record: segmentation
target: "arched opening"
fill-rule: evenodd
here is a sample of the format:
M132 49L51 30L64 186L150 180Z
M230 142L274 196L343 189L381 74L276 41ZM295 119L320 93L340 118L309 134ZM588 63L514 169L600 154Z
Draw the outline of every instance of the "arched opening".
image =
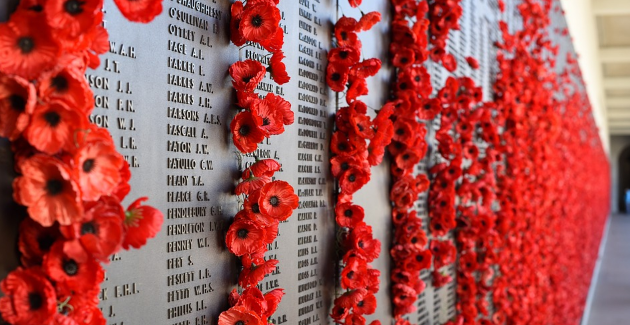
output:
M626 202L626 191L630 189L630 146L627 146L622 152L619 157L618 172L618 203L619 211L625 213L630 213L627 209Z

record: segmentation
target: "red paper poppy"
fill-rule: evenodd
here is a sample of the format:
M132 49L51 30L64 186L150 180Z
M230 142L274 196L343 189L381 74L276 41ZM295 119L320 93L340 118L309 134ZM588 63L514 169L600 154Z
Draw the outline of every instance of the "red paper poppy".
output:
M20 325L33 324L49 324L57 311L57 304L54 287L46 278L39 268L32 268L26 269L18 268L10 273L1 283L1 288L4 296L0 298L0 312L4 320L12 324Z
M260 192L259 205L261 213L279 221L283 221L290 217L293 212L293 210L297 208L299 203L299 198L295 193L293 187L288 183L284 181L275 181L264 185Z
M239 47L245 44L247 40L244 39L239 29L243 11L244 10L243 1L235 1L230 8L231 17L230 22L230 38L232 43Z
M273 53L269 63L267 70L270 74L272 79L277 83L281 85L286 83L290 81L290 78L286 70L286 66L282 61L285 57L281 50Z
M94 101L93 96L82 70L69 62L71 65L61 67L42 74L38 81L38 92L40 97L46 101L55 100L63 101L67 103L69 107L79 110L85 114L89 114L94 107Z
M246 308L238 306L235 306L220 314L218 322L219 325L239 325L243 324L250 325L265 325L265 323L255 314Z
M359 62L360 58L360 51L353 47L337 47L330 50L328 54L328 59L329 63L337 64L346 67L348 71L350 67Z
M258 116L262 121L262 125L259 127L263 130L268 134L275 135L281 134L284 132L283 115L277 106L275 106L271 99L273 98L268 95L264 100L254 102L252 106L252 113ZM276 96L272 94L274 99Z
M56 101L48 104L40 105L36 107L33 113L30 125L25 130L24 135L29 143L39 150L49 154L54 154L63 149L70 150L74 147L78 132L83 129L88 122L86 116L77 111L70 109L64 102Z
M244 39L254 42L260 43L273 37L277 30L281 18L279 9L269 2L258 2L260 3L248 4L242 14L239 29Z
M26 218L20 223L18 245L21 255L21 261L23 266L28 267L39 265L41 265L44 255L49 251L52 246L61 236L58 225L56 224L50 227L44 227L30 218Z
M162 0L113 0L125 18L131 21L143 23L147 23L151 21L162 12Z
M35 87L27 81L17 76L11 77L0 73L0 136L9 138L11 140L16 140L29 123L29 117L32 113L34 109L36 101Z
M43 267L46 273L57 286L61 286L79 292L88 291L94 287L98 287L104 279L104 271L96 260L89 258L79 262L80 256L74 256L72 252L64 253L64 242L59 241L52 246L50 251L44 258Z
M246 153L250 153L256 150L259 143L263 141L267 133L261 128L263 123L262 119L248 111L244 112L241 112L236 115L230 124L230 128L233 136L233 142L239 151Z
M369 181L370 177L370 169L356 168L351 166L350 168L342 173L339 178L339 186L342 192L346 194L351 195L355 193L363 187Z
M267 319L272 316L275 312L281 300L284 295L284 289L275 289L268 292L263 296L267 304L267 307L263 315L262 319Z
M356 30L359 31L365 31L369 30L376 24L381 21L381 15L378 11L375 11L362 15L356 26Z
M95 202L86 203L86 210L85 214L80 222L76 222L70 225L59 227L62 233L69 241L65 242L64 252L75 257L82 262L90 256L100 261L107 261L110 255L117 252L120 248L125 235L123 229L124 211L118 200L112 197L103 196L99 201Z
M238 91L251 92L255 90L257 85L261 82L265 75L266 70L260 62L249 59L242 61L238 61L232 64L229 69L229 74L233 79L232 83L234 88Z
M8 74L14 74L30 80L38 77L40 73L54 66L55 62L61 50L50 34L50 28L45 25L45 22L34 13L21 11L13 14L9 22L0 24L0 70Z
M342 92L346 89L346 85L348 82L348 72L349 68L339 63L330 62L327 68L326 81L328 86L334 91L338 92Z
M13 184L14 192L14 199L19 203L28 207L28 211L31 218L46 227L50 226L57 220L62 226L81 220L83 212L83 206L80 199L81 195L78 185L72 177L68 167L56 159L44 155L38 154L24 161L21 167L23 175L15 179Z
M344 267L341 274L341 285L343 289L358 289L364 287L367 281L367 263L362 259L357 257L353 257L348 259L348 261Z
M148 205L142 205L143 202L149 199L146 197L141 197L134 201L127 209L124 222L125 236L122 245L124 249L129 249L130 247L139 248L145 245L148 239L155 237L160 230L164 219L162 212Z
M46 13L47 21L51 28L61 33L62 37L67 37L72 38L76 37L100 23L100 19L97 19L97 15L103 7L103 0L50 0L45 3L44 12Z
M474 70L480 69L479 68L479 62L473 57L466 57L466 60L470 67Z
M251 176L258 177L264 176L268 177L272 177L275 173L281 169L281 165L276 160L272 159L261 159L256 161L253 165L246 169L242 174L242 179L245 180L251 177Z
M359 223L353 230L348 238L350 245L352 253L368 262L371 262L379 256L381 248L381 242L377 239L373 238L372 228L364 223Z
M226 242L228 249L237 256L241 256L247 254L252 254L264 248L263 240L266 236L265 230L252 221L238 218L234 221L227 231Z
M92 141L81 147L74 156L74 169L81 187L83 200L88 201L96 201L100 196L111 194L121 181L120 170L126 162L123 158L116 150L112 143L101 141Z
M245 265L239 276L238 283L242 288L246 288L250 286L254 286L264 279L264 277L272 272L276 269L276 265L278 264L278 260L272 259L266 261L260 265Z
M358 224L363 221L364 215L364 209L358 205L354 205L350 202L338 204L335 208L336 220L338 225L342 227L354 228Z

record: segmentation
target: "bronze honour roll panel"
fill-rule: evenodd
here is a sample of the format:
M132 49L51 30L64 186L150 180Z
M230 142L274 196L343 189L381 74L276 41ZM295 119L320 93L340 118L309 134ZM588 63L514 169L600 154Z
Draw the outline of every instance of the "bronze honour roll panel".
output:
M179 325L217 324L218 315L228 308L227 295L236 286L238 260L224 247L225 232L241 203L232 193L239 172L254 162L254 158L274 158L282 164L282 170L275 176L292 184L300 197L300 205L291 218L280 225L278 238L268 249L267 257L280 260L277 269L258 285L263 292L280 287L287 293L272 320L276 324L326 324L334 288L333 264L334 228L331 199L332 193L328 156L333 107L331 94L325 84L326 51L331 43L331 14L336 12L331 1L281 1L287 66L292 81L279 87L267 75L256 91L260 96L272 92L289 100L295 113L295 121L284 134L265 140L253 154L241 155L232 144L228 125L235 114L234 95L227 69L236 60L252 59L267 63L270 55L259 47L248 44L240 49L229 42L230 0L164 0L164 12L148 25L126 22L111 0L105 0L106 26L110 34L110 50L97 70L88 72L86 76L95 93L95 107L90 121L109 129L132 170L132 192L129 197L150 196L150 203L164 212L165 221L162 231L140 251L123 252L113 257L108 266L100 297L102 309L110 325L166 324Z

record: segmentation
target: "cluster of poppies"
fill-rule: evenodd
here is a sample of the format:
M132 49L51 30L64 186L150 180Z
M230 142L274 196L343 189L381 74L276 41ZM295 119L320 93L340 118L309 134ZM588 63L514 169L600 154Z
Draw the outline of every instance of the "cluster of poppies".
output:
M8 22L0 23L0 135L11 140L15 169L19 175L13 182L13 196L16 202L26 207L28 217L23 220L19 229L19 248L22 266L8 275L1 284L0 312L4 320L14 325L39 324L106 324L98 305L98 294L105 275L100 263L107 263L111 256L122 249L139 248L158 233L163 222L162 212L141 203L148 198L137 199L125 210L121 203L130 191L129 180L131 176L128 164L118 152L108 131L89 122L88 117L93 108L93 94L84 76L87 68L99 66L99 56L108 50L108 35L102 24L102 1L88 1L24 0ZM162 10L160 1L147 1L140 4L122 0L117 2L123 14L133 20L147 22Z
M243 209L237 213L226 234L226 245L230 252L239 257L242 265L238 279L238 284L243 290L241 295L234 289L229 298L231 308L221 314L218 321L219 325L247 324L258 325L266 325L270 316L274 313L284 294L284 289L278 288L263 294L258 285L267 275L277 270L278 259L265 259L264 255L277 236L279 223L288 219L299 205L299 199L291 185L285 181L273 180L274 174L282 169L280 163L273 159L258 159L255 155L256 162L242 172L241 179L235 190L235 195L244 195ZM278 1L268 0L248 0L245 6L240 0L231 5L231 41L237 46L257 44L272 54L268 67L255 60L236 61L229 69L237 96L237 104L239 111L230 124L234 144L241 153L252 153L265 138L283 133L285 125L294 123L294 114L291 108L291 104L280 96L269 93L262 99L254 92L268 71L275 83L284 84L290 80L283 62L284 55L282 51L284 31L279 25L281 18Z
M229 73L233 80L232 82L237 94L237 105L240 110L231 122L230 127L235 146L243 153L250 153L255 151L257 147L265 138L283 133L286 125L294 124L294 117L290 103L280 96L269 93L262 99L254 92L268 71L273 80L279 84L285 84L290 80L283 62L284 55L281 49L284 43L284 31L279 25L281 18L281 13L277 7L279 0L249 0L245 6L240 0L231 5L231 42L238 46L248 43L252 45L257 44L272 54L267 67L257 61L249 59L233 63L229 69Z
M455 57L452 53L447 53L446 49L450 31L454 29L459 31L459 20L463 13L463 10L460 4L461 0L434 0L430 2L429 16L430 24L430 43L432 46L430 53L431 60L437 63L441 63L449 72L454 72L457 68L457 61Z
M507 22L501 22L502 40L496 44L499 48L498 61L500 70L494 86L496 97L496 123L505 129L500 135L501 145L495 147L504 160L504 168L497 169L497 197L500 207L495 220L489 218L497 232L496 259L498 271L491 288L495 313L484 324L578 324L581 318L604 224L608 213L609 191L609 165L601 143L575 58L559 56L558 45L551 42L550 28L552 11L561 10L554 0L541 1L525 0L518 6L523 28L510 35ZM467 318L470 324L481 310L468 307ZM570 45L569 35L557 37ZM485 283L478 283L477 288L485 288Z
M377 59L367 59L360 62L362 46L358 36L359 32L370 30L382 18L379 12L369 12L357 20L351 17L343 16L335 23L334 32L337 46L328 52L327 83L331 89L337 92L345 92L347 106L338 110L335 117L336 128L331 139L331 150L333 155L330 161L333 176L337 179L339 188L335 210L336 221L340 229L340 246L342 257L341 287L347 291L335 299L331 316L336 323L353 324L365 324L366 320L363 315L369 315L375 312L377 305L375 294L379 289L379 271L368 265L379 256L381 249L381 242L374 238L372 228L364 222L365 212L362 207L353 203L353 195L370 181L371 167L381 163L385 152L385 147L390 143L393 132L393 126L390 117L393 112L392 105L385 105L372 120L369 114L367 105L356 98L368 94L366 78L377 74L381 66L381 61ZM351 7L357 7L361 1L350 1ZM373 325L381 323L374 320Z
M420 278L420 272L431 267L432 252L427 248L428 239L415 209L419 194L429 189L429 181L426 174L415 174L416 165L426 156L428 146L425 139L427 131L421 120L432 120L441 108L428 98L432 91L431 77L423 64L428 58L428 34L429 21L426 16L429 8L427 2L401 1L393 0L394 16L392 23L392 39L390 49L392 64L396 69L395 85L392 90L393 99L389 104L394 108L392 117L394 132L391 144L387 148L392 158L391 171L393 184L389 194L392 205L392 220L394 227L393 243L390 252L393 264L391 279L392 289L393 314L397 325L411 324L403 316L414 311L416 298L427 286Z

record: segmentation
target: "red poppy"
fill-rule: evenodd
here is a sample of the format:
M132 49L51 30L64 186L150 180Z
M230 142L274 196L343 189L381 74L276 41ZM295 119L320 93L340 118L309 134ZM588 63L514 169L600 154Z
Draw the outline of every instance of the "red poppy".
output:
M348 74L349 68L339 63L329 62L327 69L326 80L328 85L333 91L338 92L342 92L346 89L346 85L348 82Z
M21 255L21 259L22 265L28 267L37 265L41 265L44 255L49 251L52 246L61 236L58 225L56 224L50 227L44 227L30 218L26 218L20 223L18 245Z
M236 115L230 124L230 128L233 136L233 142L239 151L246 153L250 153L256 150L259 143L263 141L267 133L261 128L263 123L262 118L247 111L244 112L241 112Z
M232 64L229 69L229 74L233 79L232 83L234 88L238 91L251 92L255 90L257 85L261 82L265 75L266 70L260 62L254 60L248 59L243 61L238 61Z
M474 70L480 69L479 68L479 62L473 57L469 57L471 56L467 57L466 56L466 60L470 67Z
M263 315L262 319L267 319L272 316L275 312L281 300L284 295L284 289L275 289L268 292L263 296L267 304L267 307Z
M44 11L46 14L48 25L59 33L60 30L63 36L73 38L94 27L101 22L97 19L97 15L103 7L103 0L50 0L45 3Z
M126 162L123 158L116 150L112 143L101 141L92 141L81 147L74 156L74 169L81 187L83 200L88 201L95 201L102 195L107 195L111 194L121 181L120 170Z
M145 245L147 240L156 236L160 230L164 219L162 212L150 206L141 204L149 198L145 197L141 197L134 201L127 209L124 222L125 236L122 245L124 249L129 249L130 247L139 248Z
M87 123L87 119L85 115L75 110L70 109L67 105L59 101L55 101L47 104L37 106L33 113L31 122L23 134L29 143L39 150L49 154L54 154L63 149L70 150L75 145L76 137L76 133L84 128Z
M254 286L264 279L264 277L272 272L276 269L276 265L278 264L278 260L270 259L259 265L245 265L239 276L238 283L242 288L246 288L250 286Z
M239 325L243 324L250 325L265 325L265 323L254 313L246 308L238 306L235 306L221 313L219 316L218 325Z
M337 47L330 50L328 54L328 59L329 63L339 64L341 66L347 67L346 71L350 69L348 68L359 62L360 58L360 51L353 47Z
M242 174L242 179L245 180L252 176L257 177L265 176L272 177L276 172L280 170L281 166L276 160L272 159L261 159L256 161L253 165L246 169Z
M356 30L359 31L366 31L371 29L376 23L380 22L381 18L381 14L377 11L373 11L363 15L362 16L358 22L356 26Z
M131 21L143 23L147 23L151 21L162 12L162 0L113 0L125 18Z
M14 74L30 80L38 77L41 72L54 66L55 62L61 50L50 34L50 28L45 25L45 22L34 13L21 11L13 14L9 22L0 24L0 70L8 74Z
M346 93L346 103L353 103L357 98L361 96L368 95L369 92L366 79L360 78L350 78L348 84L348 89Z
M244 10L243 1L235 1L230 8L231 17L230 22L230 38L232 43L239 47L245 44L247 40L243 38L242 34L241 34L239 29L243 11Z
M14 199L19 203L28 207L28 211L31 218L46 227L50 226L57 220L62 226L81 220L83 212L83 206L80 199L81 195L78 185L72 177L68 167L57 159L39 154L24 161L21 167L23 175L15 179L13 184L14 192Z
M61 286L79 292L87 291L95 287L98 287L104 279L104 271L96 260L90 258L80 261L81 256L74 256L72 252L64 253L64 241L59 241L52 246L50 251L44 258L43 267L46 273L57 286Z
M346 194L351 195L355 193L365 185L369 181L370 177L370 169L357 168L350 166L350 168L342 173L339 178L339 186L342 192Z
M48 101L53 100L58 100L66 102L70 108L77 109L86 114L90 113L94 107L94 101L93 96L82 70L74 65L70 62L70 66L60 66L60 67L42 74L38 81L38 91L40 98Z
M295 193L293 187L288 183L284 181L275 181L264 185L260 192L259 205L261 213L279 221L283 221L290 217L293 212L293 210L297 208L299 203L299 198Z
M415 56L415 52L413 50L404 48L394 54L394 59L393 57L392 64L396 67L402 69L406 69L410 67L415 61L416 60Z
M357 225L350 234L348 241L351 248L350 252L363 259L370 263L379 256L381 248L381 242L377 239L373 238L372 228L364 223L362 222Z
M64 246L64 252L75 257L82 262L90 256L100 261L107 261L110 255L117 252L120 248L122 243L124 234L123 225L124 211L118 200L112 197L103 196L99 201L95 202L86 203L86 210L85 214L80 222L76 222L70 225L60 227L61 232L68 240Z
M267 134L276 135L284 133L283 114L279 109L272 101L276 97L280 97L269 93L263 100L254 102L252 106L252 113L258 116L262 120L262 124L260 128L264 130Z
M290 78L286 70L286 66L282 61L285 57L281 50L273 53L271 58L269 62L269 66L267 70L270 74L272 79L277 83L281 85L286 83L290 81Z
M382 64L380 60L376 58L370 58L372 59L367 59L352 66L350 70L350 75L357 78L365 78L373 76L377 74L380 69Z
M366 261L360 258L356 257L348 258L348 261L344 267L341 274L341 285L343 289L358 289L364 287L367 281L367 265Z
M335 208L336 220L338 225L342 227L354 228L358 224L363 221L364 215L364 209L358 205L353 205L350 201L345 203L338 204Z
M244 177L246 173L249 177L238 184L235 189L234 194L239 195L243 194L251 196L253 192L258 190L271 181L271 177L267 176L263 176L257 177L250 174L249 169L244 171L243 175Z
M239 29L239 30L245 40L260 43L272 38L278 29L278 25L281 18L279 9L274 5L268 2L258 2L260 3L248 4L242 14Z
M366 323L366 321L364 317L359 314L355 313L350 313L346 318L344 324L347 325L365 325Z
M237 256L242 256L246 254L252 254L264 248L264 244L262 241L266 236L266 231L255 223L249 220L237 218L228 229L226 237L226 243L229 250Z
M37 324L49 324L57 311L57 302L54 288L43 273L39 267L26 269L19 268L9 273L7 277L1 282L1 288L4 296L0 298L0 312L4 320L12 324L18 325Z
M355 8L361 5L362 1L363 0L350 0L348 1L351 7Z
M11 140L16 140L29 123L29 116L34 110L36 99L35 89L33 85L26 80L17 76L11 77L0 73L0 136L9 138Z

